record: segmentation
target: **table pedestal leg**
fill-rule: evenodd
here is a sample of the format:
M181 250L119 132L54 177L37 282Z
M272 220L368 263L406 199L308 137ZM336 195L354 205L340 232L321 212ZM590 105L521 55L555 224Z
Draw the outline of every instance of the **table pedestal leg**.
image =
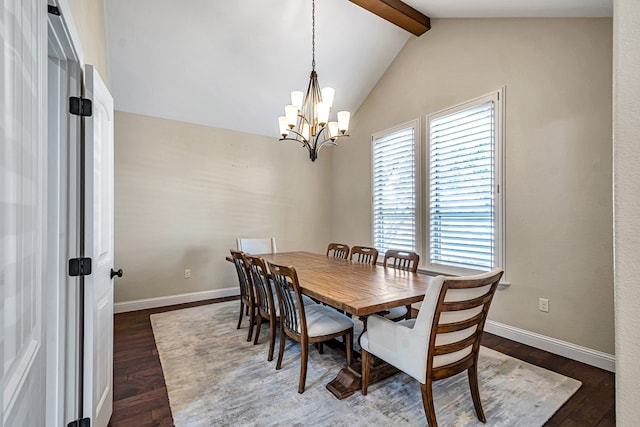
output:
M325 386L336 397L341 400L352 395L357 391L361 389L361 362L357 362L349 366L342 368L334 379ZM380 381L400 371L386 362L372 355L371 356L371 364L369 385ZM362 335L367 329L367 322L368 316L361 316L360 319L363 323L363 331L358 337L358 344Z
M359 362L350 366L344 367L333 380L326 385L326 388L340 400L350 396L355 392L361 389L361 363ZM398 372L398 369L379 359L374 357L370 373L370 378L369 385L388 377Z

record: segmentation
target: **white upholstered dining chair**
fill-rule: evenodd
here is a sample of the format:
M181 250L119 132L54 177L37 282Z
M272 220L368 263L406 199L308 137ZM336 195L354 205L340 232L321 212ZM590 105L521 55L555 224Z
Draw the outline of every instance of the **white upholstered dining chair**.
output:
M276 243L275 238L271 237L265 238L237 238L237 250L254 255L257 254L271 254L277 252L276 247Z
M432 390L432 382L463 372L467 371L473 401L478 420L486 422L480 399L477 371L478 356L483 329L491 302L503 272L500 268L490 272L474 276L460 277L437 276L430 285L417 318L398 322L394 322L377 315L369 316L367 330L361 335L360 342L362 350L362 394L366 395L369 381L371 357L373 355L387 362L420 382L424 409L429 426L437 426Z

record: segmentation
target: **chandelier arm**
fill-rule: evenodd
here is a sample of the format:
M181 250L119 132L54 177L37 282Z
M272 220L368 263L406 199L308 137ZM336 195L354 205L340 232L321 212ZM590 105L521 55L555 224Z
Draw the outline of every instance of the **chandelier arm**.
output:
M314 141L314 146L317 147L318 147L318 143L320 139L320 138L325 131L326 126L323 126L317 133L315 136ZM324 141L320 143L320 147L321 146Z
M307 148L311 153L311 149L309 144L307 143L309 142L302 141L298 139L288 137L284 137L282 138L281 138L277 141L293 141L301 143L301 146Z
M320 146L323 146L327 144L334 145L338 145L336 141L335 140L342 137L347 137L350 135L344 134L342 135L336 135L335 137L331 137L323 140L320 144Z
M325 140L319 145L319 146L317 150L319 152L321 148L325 146L326 145L331 145L336 146L338 145L336 142L332 141L329 139Z
M290 136L280 138L279 140L291 140L300 142L304 144L307 144L308 142L304 136L300 133L292 129L288 131L291 133L293 133L301 138L301 140L296 138L294 138L288 137Z

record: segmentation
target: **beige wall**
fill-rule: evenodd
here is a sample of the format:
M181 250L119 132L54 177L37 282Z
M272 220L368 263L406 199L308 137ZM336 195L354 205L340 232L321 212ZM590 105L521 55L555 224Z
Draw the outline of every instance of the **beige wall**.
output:
M312 163L306 151L294 142L278 142L276 138L265 137L116 111L115 122L115 208L116 266L126 273L115 284L115 301L119 302L239 286L233 266L224 260L238 237L254 237L273 236L277 239L278 251L297 250L322 251L328 242L329 226L329 171L327 157ZM192 277L184 280L184 271L187 267L192 270Z
M490 314L492 320L608 353L614 353L612 245L611 93L612 23L610 19L459 19L433 21L433 29L421 37L409 41L354 117L350 140L332 153L333 210L350 212L346 218L332 222L332 238L350 244L371 242L371 134L420 116L423 131L426 115L506 86L506 275L512 285L496 295ZM549 298L550 313L538 312L538 297Z
M614 146L615 252L616 330L616 423L621 426L637 426L640 415L637 392L640 381L640 313L640 230L640 167L640 83L638 77L640 73L640 3L636 0L619 0L614 3L614 94L613 98L614 120Z
M76 28L80 37L84 58L84 62L95 66L100 75L107 85L109 84L109 73L107 59L105 25L104 0L67 0L72 12Z

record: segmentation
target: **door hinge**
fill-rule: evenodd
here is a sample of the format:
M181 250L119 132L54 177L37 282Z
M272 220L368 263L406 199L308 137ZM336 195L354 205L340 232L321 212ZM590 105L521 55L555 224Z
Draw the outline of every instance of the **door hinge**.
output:
M67 427L90 427L90 418L84 418L82 419L74 420L67 425Z
M51 14L58 16L60 16L60 12L58 7L52 5L48 5L48 13Z
M87 276L91 274L91 258L73 258L69 260L69 276Z
M88 117L92 116L92 101L89 99L77 97L70 97L69 102L69 112L72 114L81 116Z

